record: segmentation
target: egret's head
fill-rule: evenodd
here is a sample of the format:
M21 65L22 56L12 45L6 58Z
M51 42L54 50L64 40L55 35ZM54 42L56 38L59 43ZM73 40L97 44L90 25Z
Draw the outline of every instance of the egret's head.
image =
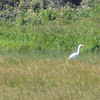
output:
M81 47L85 45L80 44L79 46Z

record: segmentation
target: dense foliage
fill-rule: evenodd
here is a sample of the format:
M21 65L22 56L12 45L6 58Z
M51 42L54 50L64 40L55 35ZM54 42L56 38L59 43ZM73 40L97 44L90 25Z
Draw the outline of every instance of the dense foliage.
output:
M5 18L1 18L0 23L0 47L1 49L10 50L19 50L17 51L24 50L49 50L47 49L54 50L60 50L69 51L74 49L81 43L85 45L85 51L99 51L100 49L100 6L99 2L96 2L92 5L94 6L87 6L84 8L72 8L68 6L65 7L55 8L39 9L39 10L32 7L25 9L27 10L23 10L24 8L23 3L20 3L20 8L17 9L10 7L5 11L6 15L4 16L6 16L8 11L12 14L16 13L17 11L17 15L15 14L16 17L13 16L9 18L10 17ZM5 13L2 11L0 13L2 15Z

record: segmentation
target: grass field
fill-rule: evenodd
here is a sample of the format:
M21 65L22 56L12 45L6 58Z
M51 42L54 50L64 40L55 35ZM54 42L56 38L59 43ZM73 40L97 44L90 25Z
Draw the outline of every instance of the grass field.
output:
M42 9L36 14L33 9L27 9L27 12L25 12L18 7L13 9L10 7L7 11L7 15L9 10L18 11L18 15L14 18L4 19L6 18L0 18L0 100L100 100L100 5L99 0L96 4L96 1L93 6L88 6L84 8L75 9L67 7L62 7L58 9ZM76 47L80 44L86 45L81 50L79 58L73 61L69 61L67 60L70 53L76 50ZM0 14L2 16L3 11Z
M81 54L79 58L74 61L69 61L67 60L68 56L64 53L62 57L60 54L55 57L51 55L45 56L40 55L40 57L34 53L33 55L28 54L28 55L16 53L8 53L10 54L5 53L0 56L0 100L99 100L100 98L100 59L99 55L91 55L87 54L87 56L82 55Z

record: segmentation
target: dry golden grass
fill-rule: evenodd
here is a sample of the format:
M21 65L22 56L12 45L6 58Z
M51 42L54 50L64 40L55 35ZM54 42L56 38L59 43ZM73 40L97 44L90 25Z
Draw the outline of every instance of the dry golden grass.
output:
M67 61L67 63L65 58L56 58L50 57L40 58L34 59L36 58L26 58L6 56L0 58L0 100L99 100L100 98L100 60L99 58L94 60L91 58L92 59L81 61L83 60Z

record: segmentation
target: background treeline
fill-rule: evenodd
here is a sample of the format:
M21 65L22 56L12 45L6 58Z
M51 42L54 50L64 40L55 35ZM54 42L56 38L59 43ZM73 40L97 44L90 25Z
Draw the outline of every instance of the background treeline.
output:
M78 4L72 0L68 1L60 0L30 0L5 0L1 0L0 9L1 9L0 14L0 49L7 50L18 50L16 51L25 50L58 50L69 51L75 49L77 45L81 43L85 45L85 51L93 51L99 52L100 50L100 2L95 0L96 1L91 0L83 1L79 1Z
M92 6L94 2L94 0L0 0L0 9L2 12L0 15L0 17L5 18L10 18L15 17L20 13L19 10L26 12L30 9L37 13L41 10L40 9L56 8L58 8L70 5L72 7L78 6L82 7L87 6Z

